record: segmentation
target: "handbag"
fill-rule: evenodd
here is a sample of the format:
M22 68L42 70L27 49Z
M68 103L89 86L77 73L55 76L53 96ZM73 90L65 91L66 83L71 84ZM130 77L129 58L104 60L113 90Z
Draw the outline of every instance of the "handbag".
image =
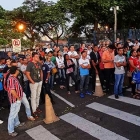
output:
M56 66L54 69L53 67L51 71L54 76L57 72Z
M132 77L132 72L128 71L127 72L127 77Z

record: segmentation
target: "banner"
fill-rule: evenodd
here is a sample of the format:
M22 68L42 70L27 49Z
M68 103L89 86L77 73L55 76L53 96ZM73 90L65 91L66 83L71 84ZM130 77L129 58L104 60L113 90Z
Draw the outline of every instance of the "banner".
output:
M21 52L21 40L19 39L12 39L13 52Z

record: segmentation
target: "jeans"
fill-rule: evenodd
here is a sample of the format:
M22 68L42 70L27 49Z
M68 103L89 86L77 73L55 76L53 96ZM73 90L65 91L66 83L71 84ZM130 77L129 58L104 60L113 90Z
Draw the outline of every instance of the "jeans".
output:
M60 85L64 85L66 77L65 74L65 70L63 69L58 69L59 73L59 77L60 81L59 80L60 84Z
M31 115L31 111L29 103L26 96L24 92L23 93L23 97L21 101L23 104L24 104L27 117L30 117Z
M25 93L27 98L31 97L30 96L30 92L29 81L27 80L28 81L24 81L25 87Z
M38 82L35 82L35 84L30 83L31 97L31 105L33 113L35 112L39 105L40 96L41 92L42 85L42 81Z
M78 83L75 77L73 71L72 73L66 74L66 85L67 91L70 91L69 86L70 77L75 83L75 91L78 91Z
M84 91L84 85L85 87L86 92L88 90L89 80L89 75L82 75L84 76L80 76L80 92L83 93Z
M117 95L122 94L122 91L124 79L124 74L115 74L115 79L114 90L114 94Z
M19 120L18 115L21 105L21 101L16 101L16 102L11 104L9 117L8 120L8 133L10 133L14 132L14 127L19 125L20 124Z
M54 79L55 75L51 74L49 80L49 84L51 89L53 89L54 81Z

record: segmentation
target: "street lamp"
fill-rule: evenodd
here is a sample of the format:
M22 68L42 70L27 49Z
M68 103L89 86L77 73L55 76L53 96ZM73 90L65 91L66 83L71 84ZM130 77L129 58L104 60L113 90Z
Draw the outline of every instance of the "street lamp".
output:
M116 41L116 37L117 27L117 10L119 10L119 6L113 6L115 7L111 7L110 10L111 11L115 10L114 11L114 41Z

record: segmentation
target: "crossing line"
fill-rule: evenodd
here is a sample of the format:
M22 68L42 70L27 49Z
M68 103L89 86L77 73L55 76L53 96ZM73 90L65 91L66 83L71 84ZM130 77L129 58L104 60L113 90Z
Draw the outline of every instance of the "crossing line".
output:
M88 105L87 106L87 107L95 110L106 114L122 120L133 124L139 126L140 126L140 117L139 117L135 115L130 114L123 111L121 111L117 109L111 108L113 107L109 107L105 105L103 105L95 102L93 103L92 103Z
M59 138L52 134L46 129L42 126L40 125L38 126L33 128L26 131L27 134L35 140L61 140Z
M67 113L69 114L66 114L60 117L63 120L69 123L83 131L98 139L103 140L128 140L128 139L117 134L98 125L87 120L79 116L72 113Z
M52 91L51 91L53 95L57 97L70 106L74 108L75 106L75 105L68 101L64 98Z
M128 97L124 97L120 96L119 99L115 99L114 95L110 96L108 98L122 102L124 102L132 105L139 106L140 106L140 100L135 99Z

